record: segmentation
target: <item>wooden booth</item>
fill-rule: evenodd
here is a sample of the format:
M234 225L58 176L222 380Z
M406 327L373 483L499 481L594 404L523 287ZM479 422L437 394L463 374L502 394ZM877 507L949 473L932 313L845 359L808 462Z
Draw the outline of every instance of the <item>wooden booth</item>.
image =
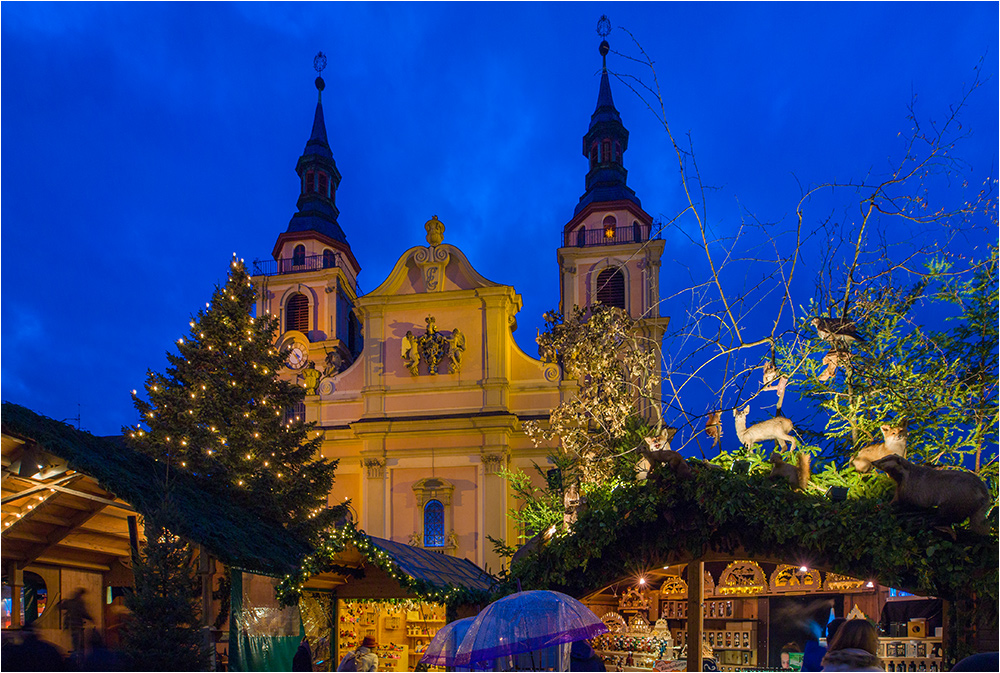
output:
M895 593L870 581L852 578L795 565L738 560L730 562L705 562L702 580L701 623L703 657L716 659L721 670L771 669L800 666L805 641L825 636L825 626L832 617L867 618L878 622L886 606L896 600ZM593 644L610 671L619 666L626 671L654 670L687 657L692 605L689 593L688 565L670 565L607 587L582 599L608 626L610 633L597 637ZM884 625L879 656L888 671L941 671L944 657L940 608L936 618L919 617Z

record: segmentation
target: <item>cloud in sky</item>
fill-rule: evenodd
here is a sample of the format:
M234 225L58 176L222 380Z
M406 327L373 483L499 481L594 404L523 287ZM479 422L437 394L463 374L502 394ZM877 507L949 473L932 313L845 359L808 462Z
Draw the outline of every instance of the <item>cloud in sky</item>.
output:
M369 290L379 285L404 250L423 241L423 222L435 213L447 226L446 241L461 247L484 277L513 285L525 298L516 338L530 355L542 312L557 305L555 246L583 190L586 165L580 146L596 101L600 61L594 29L601 10L633 34L654 61L672 130L692 137L702 173L714 188L711 224L721 230L735 225L746 210L769 222L789 215L804 184L882 171L897 151L913 93L923 114L939 116L961 97L982 57L990 82L971 99L964 122L977 134L966 158L980 176L995 172L997 140L997 5L990 3L624 3L604 8L587 3L444 4L352 3L8 3L2 4L2 396L59 419L74 416L80 403L84 428L106 435L135 420L127 392L141 387L146 369L163 370L164 354L227 271L229 254L265 258L294 211L298 183L293 169L309 133L316 96L311 58L320 49L329 55L324 105L333 153L344 179L338 194L340 221L362 267L361 286ZM675 156L655 118L624 84L642 69L616 53L608 64L627 78L612 81L615 102L631 135L625 159L631 185L653 217L669 222L682 204ZM669 232L660 285L668 295L685 276L685 238ZM636 55L630 36L617 27L609 37L615 51Z

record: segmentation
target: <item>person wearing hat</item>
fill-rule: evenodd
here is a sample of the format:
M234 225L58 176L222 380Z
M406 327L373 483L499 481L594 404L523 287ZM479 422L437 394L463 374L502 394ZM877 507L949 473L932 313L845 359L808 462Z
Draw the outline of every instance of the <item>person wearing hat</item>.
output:
M377 655L373 651L377 645L375 638L371 636L365 636L360 646L351 652L347 653L341 661L336 671L376 671L378 663Z

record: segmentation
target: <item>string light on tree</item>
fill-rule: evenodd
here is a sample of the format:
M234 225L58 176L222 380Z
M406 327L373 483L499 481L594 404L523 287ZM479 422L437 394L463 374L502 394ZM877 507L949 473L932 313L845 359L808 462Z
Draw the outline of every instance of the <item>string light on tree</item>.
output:
M134 405L149 426L146 434L137 426L129 430L129 442L139 450L199 475L210 475L211 487L233 494L253 512L303 533L308 539L341 516L342 506L328 507L326 502L332 483L336 463L319 457L319 442L303 419L283 416L284 410L294 408L304 400L304 390L279 376L285 357L271 343L278 328L277 319L269 315L255 318L251 315L257 295L243 262L233 256L227 280L189 322L189 333L176 341L176 351L168 354L168 368L162 373L148 374L145 399L133 394ZM267 462L255 457L263 453L270 455Z

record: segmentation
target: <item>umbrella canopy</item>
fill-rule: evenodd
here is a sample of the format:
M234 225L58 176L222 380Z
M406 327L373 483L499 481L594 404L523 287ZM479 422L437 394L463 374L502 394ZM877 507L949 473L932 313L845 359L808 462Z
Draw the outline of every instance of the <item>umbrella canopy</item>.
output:
M457 651L456 666L470 666L477 662L541 649L555 645L590 638L608 631L607 627L591 610L575 599L560 592L537 590L512 594L489 605L475 618Z
M440 667L454 667L456 663L457 650L476 617L469 617L449 623L439 630L428 646L426 651L420 659L420 663Z

